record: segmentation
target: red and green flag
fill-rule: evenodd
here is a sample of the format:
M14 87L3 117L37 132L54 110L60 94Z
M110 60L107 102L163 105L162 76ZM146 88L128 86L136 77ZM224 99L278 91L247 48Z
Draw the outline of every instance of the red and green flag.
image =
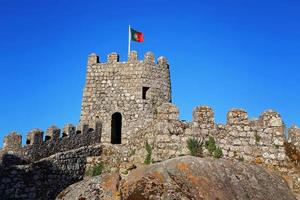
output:
M131 39L132 41L139 42L144 42L144 38L143 33L135 30L131 28L130 27Z

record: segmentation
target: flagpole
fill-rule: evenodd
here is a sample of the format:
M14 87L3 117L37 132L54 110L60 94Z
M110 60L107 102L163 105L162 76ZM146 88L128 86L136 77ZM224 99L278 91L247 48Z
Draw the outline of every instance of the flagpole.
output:
M131 28L129 24L129 28L128 37L129 35L128 42L128 56L130 52L131 40Z

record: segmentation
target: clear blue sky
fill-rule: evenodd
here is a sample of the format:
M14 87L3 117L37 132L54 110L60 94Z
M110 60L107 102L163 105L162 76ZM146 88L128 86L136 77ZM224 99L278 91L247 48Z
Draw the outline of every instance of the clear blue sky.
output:
M287 126L300 123L300 0L187 0L183 1L157 0L121 1L99 0L80 1L62 0L0 0L0 134L0 140L10 131L15 130L23 134L23 140L28 131L33 128L45 129L54 123L60 127L67 123L77 123L79 119L82 93L85 79L87 55L93 51L100 55L100 60L105 61L107 54L114 51L119 53L121 61L127 58L128 24L145 34L145 42L141 44L133 44L132 48L138 51L140 59L149 49L157 56L164 55L170 61L173 101L180 109L182 119L191 120L193 106L206 104L214 108L217 122L225 122L227 112L232 108L243 108L248 111L250 118L257 117L265 110L271 108L280 112Z

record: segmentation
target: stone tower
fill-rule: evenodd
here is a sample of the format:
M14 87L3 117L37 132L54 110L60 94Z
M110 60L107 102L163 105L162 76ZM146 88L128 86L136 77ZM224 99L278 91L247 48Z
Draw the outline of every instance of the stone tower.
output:
M124 62L119 62L119 55L115 53L108 54L106 63L101 63L98 56L93 53L88 56L86 82L83 94L80 121L81 124L88 124L92 125L96 121L102 122L102 142L110 142L114 144L127 144L132 134L148 123L152 121L155 116L157 107L166 102L171 102L171 93L170 74L168 61L163 57L159 57L156 63L153 53L149 52L144 55L144 60L137 60L137 52L133 51L128 54L128 61Z

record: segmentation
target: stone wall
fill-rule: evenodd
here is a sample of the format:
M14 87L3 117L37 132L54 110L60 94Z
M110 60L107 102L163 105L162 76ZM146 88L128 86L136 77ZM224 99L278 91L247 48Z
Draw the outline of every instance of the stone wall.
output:
M4 154L7 158L11 157L9 155L15 156L20 159L11 159L12 163L8 162L9 158L4 164L6 165L22 163L20 164L29 163L47 157L56 153L76 149L80 147L87 146L95 144L99 144L101 141L101 123L95 122L94 127L89 127L88 125L84 125L76 127L70 124L65 126L60 138L60 131L57 127L53 126L47 129L45 138L42 130L38 129L34 129L27 134L26 141L26 145L22 146L22 136L15 132L10 133L9 135L4 138L4 144L3 149L0 150L0 158L4 156Z
M0 188L1 200L8 200L17 199L46 200L53 199L65 188L71 184L76 182L82 179L84 175L86 162L88 156L100 156L104 147L101 145L93 145L95 146L82 147L78 149L59 153L28 165L16 165L7 167L7 166L0 165Z
M187 142L188 138L195 138L200 140L207 141L209 137L213 137L216 141L217 146L221 148L223 153L223 157L237 159L252 162L275 166L284 166L287 158L285 153L284 144L285 138L284 134L285 126L279 114L275 111L269 110L261 114L260 119L249 120L247 112L240 109L233 109L227 113L227 124L215 124L213 110L207 106L198 106L193 110L193 122L183 122L178 119L178 109L170 103L166 103L157 109L157 114L156 119L145 128L133 135L131 145L132 151L136 153L130 158L143 163L147 153L145 147L146 142L150 144L152 148L152 158L154 162L164 160L170 158L189 154L187 147ZM204 149L204 154L208 156L209 153Z
M300 128L298 128L298 127L294 125L295 126L290 127L288 130L288 141L294 145L300 150Z
M108 54L107 63L101 63L97 54L91 54L88 59L88 62L85 87L83 93L80 121L83 123L91 123L99 119L103 124L102 142L120 143L120 141L114 141L111 136L112 132L112 128L113 114L117 113L121 116L122 130L121 144L125 144L129 142L129 136L145 125L153 120L156 108L163 103L171 101L171 91L169 65L167 60L163 57L159 57L156 64L154 54L150 52L145 54L143 60L137 60L137 52L131 51L128 57L128 61L124 62L119 62L119 55L115 53Z

